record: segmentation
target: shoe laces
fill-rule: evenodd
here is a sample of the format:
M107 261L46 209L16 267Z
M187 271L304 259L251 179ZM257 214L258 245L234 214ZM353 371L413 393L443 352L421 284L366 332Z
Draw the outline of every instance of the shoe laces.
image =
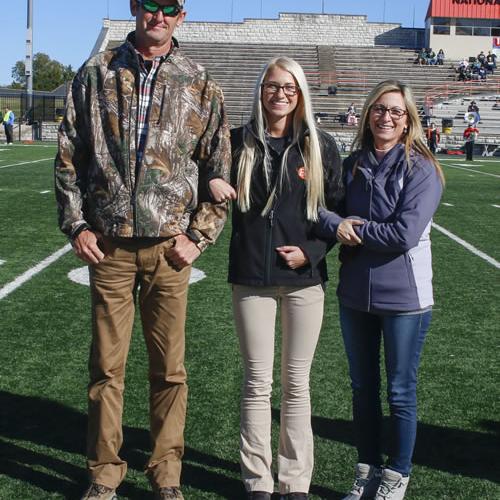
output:
M379 489L377 493L377 499L380 500L390 500L390 495L400 486L401 482L402 481L398 481L395 483L389 483L383 480L380 484Z

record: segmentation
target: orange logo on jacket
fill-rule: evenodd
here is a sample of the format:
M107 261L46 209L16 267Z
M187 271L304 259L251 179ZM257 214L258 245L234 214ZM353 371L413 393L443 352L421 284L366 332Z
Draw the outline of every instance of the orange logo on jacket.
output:
M304 166L302 166L297 168L297 172L298 176L301 180L305 180L306 178L306 171Z

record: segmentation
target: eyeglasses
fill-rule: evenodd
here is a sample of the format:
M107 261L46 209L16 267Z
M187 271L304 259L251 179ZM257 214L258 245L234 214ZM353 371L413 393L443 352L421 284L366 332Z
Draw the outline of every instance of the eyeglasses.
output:
M384 116L388 111L391 118L395 120L399 120L405 115L409 112L398 107L394 107L390 108L383 106L385 105L377 104L371 107L372 113L377 116Z
M163 6L159 4L153 0L137 0L137 2L145 11L150 13L155 14L161 9L163 15L167 17L175 17L183 10L177 5L167 5Z
M286 96L293 96L297 94L300 90L298 86L291 84L280 85L277 83L272 82L262 83L261 86L266 93L273 94L277 94L282 89Z

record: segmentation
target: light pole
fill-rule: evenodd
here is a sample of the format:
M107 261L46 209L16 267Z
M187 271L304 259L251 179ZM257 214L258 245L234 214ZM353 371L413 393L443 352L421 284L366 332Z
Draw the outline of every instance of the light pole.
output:
M234 5L234 0L231 0L231 22L233 22Z
M326 13L325 12L324 7L325 4L325 0L322 0L322 14Z
M33 31L32 27L33 21L33 0L27 0L27 23L26 46L25 70L27 97L27 110L31 110L33 103L33 43L32 45Z
M383 22L385 23L386 6L386 0L384 0L383 3Z
M260 5L260 17L262 20L263 16L263 0L261 0Z

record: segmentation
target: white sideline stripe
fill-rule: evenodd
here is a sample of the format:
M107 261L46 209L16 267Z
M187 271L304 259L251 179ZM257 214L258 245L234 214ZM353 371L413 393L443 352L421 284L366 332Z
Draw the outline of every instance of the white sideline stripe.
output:
M48 158L36 160L28 162L23 162L15 164L0 166L0 170L1 169L18 166L23 165L31 164L44 161L53 160L54 158L52 157L50 158Z
M12 292L56 261L61 257L72 249L71 245L69 243L36 265L10 282L0 289L0 301Z
M455 235L446 229L433 222L432 225L433 227L461 245L468 250L479 257L483 259L495 267L500 269L500 263L464 240Z
M445 163L444 165L447 167L452 168L468 171L475 173L479 173L479 174L492 176L498 178L500 178L500 175L493 174L476 170L471 169L456 165L450 165Z

